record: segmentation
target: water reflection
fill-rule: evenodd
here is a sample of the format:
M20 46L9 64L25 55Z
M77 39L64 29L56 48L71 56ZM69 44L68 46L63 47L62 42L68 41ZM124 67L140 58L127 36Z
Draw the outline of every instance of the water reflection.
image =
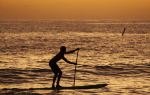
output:
M124 38L121 38L120 33L109 33L95 32L91 33L79 32L56 32L58 33L50 32L17 32L13 33L9 32L2 33L1 31L0 36L0 71L0 89L9 88L46 88L51 86L52 78L53 74L49 68L48 63L49 59L53 57L57 53L60 46L58 45L64 45L73 50L73 46L81 47L81 51L79 55L79 64L77 67L77 72L76 85L83 85L103 83L107 83L110 85L105 89L81 90L73 91L75 90L67 91L69 90L58 91L58 92L46 90L47 91L30 91L16 92L15 90L11 90L5 91L1 90L0 93L11 93L15 94L19 93L23 94L25 93L32 94L30 93L40 94L44 93L49 94L56 94L60 95L64 94L77 95L92 94L90 93L97 94L109 95L118 94L134 94L132 93L141 94L145 94L145 95L149 93L150 76L150 54L149 47L150 39L149 34L130 34L128 33L124 35ZM63 74L61 82L62 86L72 86L73 82L74 66L66 64L62 61L59 64L65 74ZM65 56L71 61L75 61L76 55Z

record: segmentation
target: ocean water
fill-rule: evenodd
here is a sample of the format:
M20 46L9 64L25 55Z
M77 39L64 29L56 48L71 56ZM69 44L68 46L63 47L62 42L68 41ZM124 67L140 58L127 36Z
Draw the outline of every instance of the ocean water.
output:
M0 21L0 94L23 95L29 95L33 94L42 95L149 95L150 93L150 27L150 23L148 22L130 21L126 22L116 21L78 21L64 20L58 21L41 20L39 21ZM77 69L76 78L76 86L105 83L109 86L102 88L98 89L94 89L72 90L28 90L23 91L14 89L13 88L23 89L34 88L44 88L51 87L52 80L53 74L48 64L49 60L59 52L60 46L66 46L68 51L80 47ZM63 86L72 86L74 79L74 65L69 64L61 60L58 64L63 71L63 75L60 84ZM76 53L70 54L64 56L69 60L75 62L77 57ZM124 27L127 29L122 37L122 33Z

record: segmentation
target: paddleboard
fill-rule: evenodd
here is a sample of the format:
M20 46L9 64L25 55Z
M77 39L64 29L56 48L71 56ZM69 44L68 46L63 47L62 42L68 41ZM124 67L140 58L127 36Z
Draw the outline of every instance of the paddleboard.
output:
M109 84L97 84L95 85L87 85L81 86L69 87L63 87L57 89L96 89L104 87L108 85Z

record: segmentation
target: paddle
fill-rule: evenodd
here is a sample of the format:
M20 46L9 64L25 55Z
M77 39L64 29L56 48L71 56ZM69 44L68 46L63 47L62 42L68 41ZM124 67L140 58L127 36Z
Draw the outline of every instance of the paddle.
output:
M74 85L73 85L75 88L75 84L76 72L76 66L78 65L75 65L75 69L74 78ZM77 63L79 50L78 49L77 54L76 63Z

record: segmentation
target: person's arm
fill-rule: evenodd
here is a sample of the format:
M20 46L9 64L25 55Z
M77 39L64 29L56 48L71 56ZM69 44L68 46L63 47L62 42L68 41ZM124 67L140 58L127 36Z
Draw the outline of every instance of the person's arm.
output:
M69 54L74 52L80 49L78 47L77 49L69 51L68 51L64 54Z
M72 62L68 60L64 57L62 59L66 62L70 64L78 65L77 64L77 63Z

